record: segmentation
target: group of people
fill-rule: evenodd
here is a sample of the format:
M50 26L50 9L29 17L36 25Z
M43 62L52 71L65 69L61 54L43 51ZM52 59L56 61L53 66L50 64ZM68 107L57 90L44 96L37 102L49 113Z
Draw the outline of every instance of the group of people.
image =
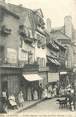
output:
M21 90L20 91L17 96L17 97L12 94L8 96L7 92L8 91L4 90L2 92L2 97L0 99L0 112L7 112L8 110L8 108L14 109L15 107L17 110L18 106L23 106L24 101L23 94Z
M55 97L59 95L59 89L57 85L54 85L53 88L51 84L48 88L48 86L46 86L43 88L42 88L41 84L38 88L38 90L34 89L33 94L33 100L39 99L43 99Z
M75 105L76 101L76 96L74 87L70 84L68 84L64 89L61 85L60 90L60 96L64 96L65 98L66 100L67 98L67 106L68 106L70 110L74 111L76 107L76 103Z

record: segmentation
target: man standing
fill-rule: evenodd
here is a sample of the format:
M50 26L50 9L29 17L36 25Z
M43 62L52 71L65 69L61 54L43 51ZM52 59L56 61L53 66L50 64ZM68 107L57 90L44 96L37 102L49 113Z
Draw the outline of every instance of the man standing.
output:
M42 85L41 83L38 89L39 97L40 100L42 98L42 94L43 90Z

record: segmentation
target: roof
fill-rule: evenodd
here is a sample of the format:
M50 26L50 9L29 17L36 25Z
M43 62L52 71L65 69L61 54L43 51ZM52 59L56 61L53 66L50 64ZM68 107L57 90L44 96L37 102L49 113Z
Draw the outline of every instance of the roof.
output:
M62 44L55 40L53 41L61 48L65 50L67 49L62 45Z
M61 65L58 61L57 59L50 58L49 56L47 57L48 61L49 61L54 64L60 66Z
M64 34L64 33L59 30L54 30L56 31L52 31L50 34L50 37L55 40L59 39L63 39L70 40L70 38Z
M51 47L56 50L58 51L59 50L59 46L53 42L51 41L49 41L47 45L47 47L51 48Z
M26 8L20 5L8 4L8 5L10 9L10 11L15 12L18 16L19 14L20 19L20 23L23 24L25 23L26 17L27 15L29 18L30 22L33 22L31 24L31 28L35 29L36 25L35 24L34 13L35 15L34 11L28 8Z
M4 10L4 12L5 12L13 16L18 19L19 19L19 17L16 13L11 11L8 5L9 4L3 3L5 4L0 4L0 8Z
M43 18L43 13L41 9L42 8L34 10L33 10L36 14Z

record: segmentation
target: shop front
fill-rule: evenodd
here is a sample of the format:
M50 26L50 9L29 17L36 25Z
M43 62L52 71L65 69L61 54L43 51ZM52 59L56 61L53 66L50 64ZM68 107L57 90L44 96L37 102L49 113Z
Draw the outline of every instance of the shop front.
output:
M39 83L40 84L42 85L42 88L45 88L48 83L48 72L46 71L39 71L39 74L43 79L44 80L40 80Z
M24 99L25 100L29 100L30 101L36 99L38 99L39 95L39 81L43 80L43 79L38 73L38 66L30 65L26 65L23 69L22 78L21 85L23 93ZM35 96L36 94L36 98Z
M8 66L9 67L5 66L4 67L0 67L0 98L2 96L2 92L5 91L7 92L7 96L8 96L12 95L17 96L18 93L20 89L20 82L21 72L21 68L12 67Z
M74 81L75 77L74 79L74 73L71 71L63 71L59 73L59 77L60 83L63 88L67 87L69 84L72 86L74 85Z
M51 85L52 87L52 88L56 85L59 80L59 73L58 72L54 73L52 73L48 72L48 85Z

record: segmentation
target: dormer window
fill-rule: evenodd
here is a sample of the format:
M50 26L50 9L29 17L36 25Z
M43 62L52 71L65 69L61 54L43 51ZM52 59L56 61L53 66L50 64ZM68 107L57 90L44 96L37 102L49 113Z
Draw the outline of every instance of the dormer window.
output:
M7 35L11 34L11 29L7 28L4 24L1 28L1 34L3 35Z

